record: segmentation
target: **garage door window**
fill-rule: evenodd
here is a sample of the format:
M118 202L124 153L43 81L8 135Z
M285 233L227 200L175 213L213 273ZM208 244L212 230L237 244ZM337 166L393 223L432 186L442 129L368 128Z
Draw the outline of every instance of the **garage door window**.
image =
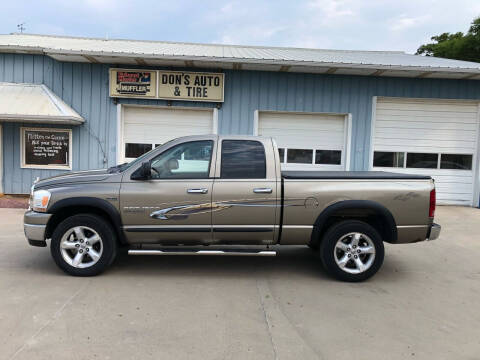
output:
M471 154L452 154L430 153L388 152L380 151L374 151L373 167L411 168L428 169L444 169L467 170L471 170L473 155Z
M304 149L291 149L279 148L279 157L281 163L298 164L305 164L328 165L341 165L342 157L342 150L326 150Z
M339 150L316 150L315 159L315 164L341 165L341 151Z
M152 150L152 144L136 143L126 143L125 146L125 157L128 158L136 158L151 150Z
M407 153L407 157L406 168L438 168L438 154L426 153Z
M404 167L404 157L405 153L401 152L375 152L374 155L374 166L379 167Z
M313 150L305 149L288 149L287 152L287 163L309 164L312 164L313 160Z
M281 163L284 163L285 161L285 150L284 148L280 148L278 149L279 153L279 158Z
M441 158L440 167L442 169L447 169L468 170L472 170L472 155L458 154L441 154Z

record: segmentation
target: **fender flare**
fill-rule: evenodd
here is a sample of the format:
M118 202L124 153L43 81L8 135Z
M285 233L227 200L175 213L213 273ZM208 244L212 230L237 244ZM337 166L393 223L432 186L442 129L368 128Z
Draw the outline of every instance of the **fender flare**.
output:
M54 215L59 213L63 209L70 207L81 206L86 206L99 209L100 210L107 214L109 219L112 223L114 230L118 237L120 243L125 244L127 243L125 236L122 230L123 225L119 211L112 204L105 200L100 198L92 197L73 197L71 198L63 199L56 202L48 209L48 213L50 213Z
M321 212L314 224L314 230L312 233L312 243L318 242L319 235L322 231L328 218L338 211L352 209L363 209L372 210L381 216L382 222L386 223L387 231L389 228L389 236L383 240L390 243L395 243L397 240L397 228L395 220L390 211L384 206L377 202L369 200L343 200L330 205Z

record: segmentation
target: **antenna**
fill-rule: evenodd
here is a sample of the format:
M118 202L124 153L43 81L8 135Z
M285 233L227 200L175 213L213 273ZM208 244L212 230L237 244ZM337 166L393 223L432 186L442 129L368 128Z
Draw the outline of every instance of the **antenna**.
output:
M17 25L17 29L21 32L19 33L23 33L26 29L25 27L26 23L24 22L22 23Z

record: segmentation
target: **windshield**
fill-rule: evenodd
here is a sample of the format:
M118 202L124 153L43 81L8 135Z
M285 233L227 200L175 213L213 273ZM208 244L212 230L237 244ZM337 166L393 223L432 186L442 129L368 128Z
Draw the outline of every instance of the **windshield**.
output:
M156 150L156 148L153 149L143 154L137 158L130 162L121 164L116 166L111 167L107 170L111 173L116 172L121 172L125 171L133 166L138 165L136 164L141 164L145 158L147 158L150 154ZM165 145L171 142L176 139L173 139L169 141L161 145Z

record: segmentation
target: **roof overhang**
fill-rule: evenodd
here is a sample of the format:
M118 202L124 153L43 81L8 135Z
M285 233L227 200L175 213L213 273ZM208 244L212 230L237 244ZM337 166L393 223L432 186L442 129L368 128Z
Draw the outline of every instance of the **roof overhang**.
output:
M0 122L12 122L52 124L61 124L78 125L84 123L85 120L74 110L53 93L49 88L42 84L8 83L0 83Z
M9 35L0 35L0 52L42 54L62 62L76 62L139 66L161 66L185 68L248 70L345 75L355 75L389 77L464 79L480 79L480 63L413 55L397 51L370 51L310 49L212 44L178 43L159 41L148 41L70 37L26 34L11 34Z
M159 56L144 54L139 57L139 55L112 53L89 53L89 54L69 52L46 52L45 55L62 62L75 62L138 66L169 66L181 68L188 68L195 67L201 69L243 70L300 73L371 76L390 77L427 78L462 79L480 80L480 69L452 68L447 69L439 67L415 66L404 66L373 64L364 64L284 60L250 59L222 58L221 60L217 58L196 56Z

